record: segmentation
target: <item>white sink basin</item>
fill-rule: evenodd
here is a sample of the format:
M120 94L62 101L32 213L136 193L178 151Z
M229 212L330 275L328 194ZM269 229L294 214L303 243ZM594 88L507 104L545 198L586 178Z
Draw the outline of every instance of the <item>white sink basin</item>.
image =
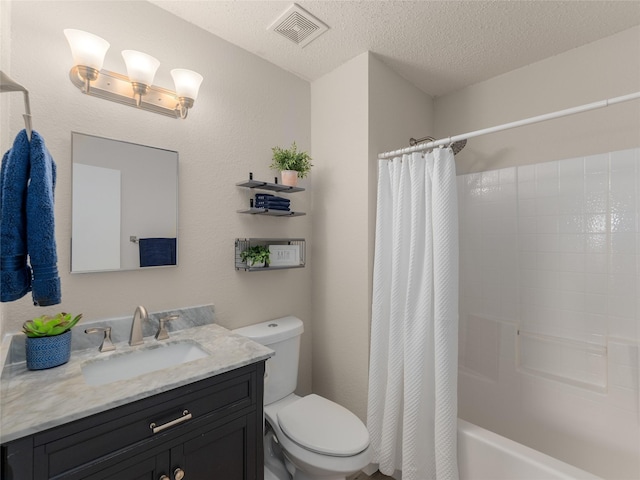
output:
M95 386L107 384L115 381L124 380L207 357L209 354L194 342L174 342L114 355L106 359L87 362L82 366L82 373L87 384Z

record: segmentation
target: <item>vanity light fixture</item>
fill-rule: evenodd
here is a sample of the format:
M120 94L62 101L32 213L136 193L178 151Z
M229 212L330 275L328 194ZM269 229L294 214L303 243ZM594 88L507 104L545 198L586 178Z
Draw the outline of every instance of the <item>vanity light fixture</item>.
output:
M203 77L199 74L190 70L182 69L170 70L174 80L176 92L152 85L155 74L160 64L158 60L148 54L132 50L122 50L128 76L102 69L105 56L110 44L102 38L84 31L65 28L64 33L69 43L75 63L69 74L73 84L86 94L125 104L172 117L186 119L189 110L194 105Z

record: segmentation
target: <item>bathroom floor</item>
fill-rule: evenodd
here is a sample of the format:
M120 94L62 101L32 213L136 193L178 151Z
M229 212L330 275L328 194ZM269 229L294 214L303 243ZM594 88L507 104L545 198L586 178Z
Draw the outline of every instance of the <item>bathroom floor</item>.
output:
M360 473L355 474L347 479L348 480L394 480L390 477L384 475L379 472L374 473L372 476L369 476L364 473L360 472Z

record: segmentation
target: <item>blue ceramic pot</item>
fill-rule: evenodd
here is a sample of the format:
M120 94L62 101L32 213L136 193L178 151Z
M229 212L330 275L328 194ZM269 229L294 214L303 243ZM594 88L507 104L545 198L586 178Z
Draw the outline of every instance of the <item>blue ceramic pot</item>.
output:
M41 370L59 366L69 361L71 349L71 329L66 332L57 336L45 337L26 337L26 362L28 370Z

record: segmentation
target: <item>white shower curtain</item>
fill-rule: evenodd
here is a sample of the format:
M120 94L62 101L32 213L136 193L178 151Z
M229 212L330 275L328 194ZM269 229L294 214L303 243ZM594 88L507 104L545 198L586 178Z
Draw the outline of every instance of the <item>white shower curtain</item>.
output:
M414 153L389 160L379 160L379 171L372 312L368 408L368 422L374 459L382 473L389 475L401 469L403 480L454 480L458 478L457 457L457 363L458 321L458 229L456 184L454 158L451 149L436 149L428 154Z

